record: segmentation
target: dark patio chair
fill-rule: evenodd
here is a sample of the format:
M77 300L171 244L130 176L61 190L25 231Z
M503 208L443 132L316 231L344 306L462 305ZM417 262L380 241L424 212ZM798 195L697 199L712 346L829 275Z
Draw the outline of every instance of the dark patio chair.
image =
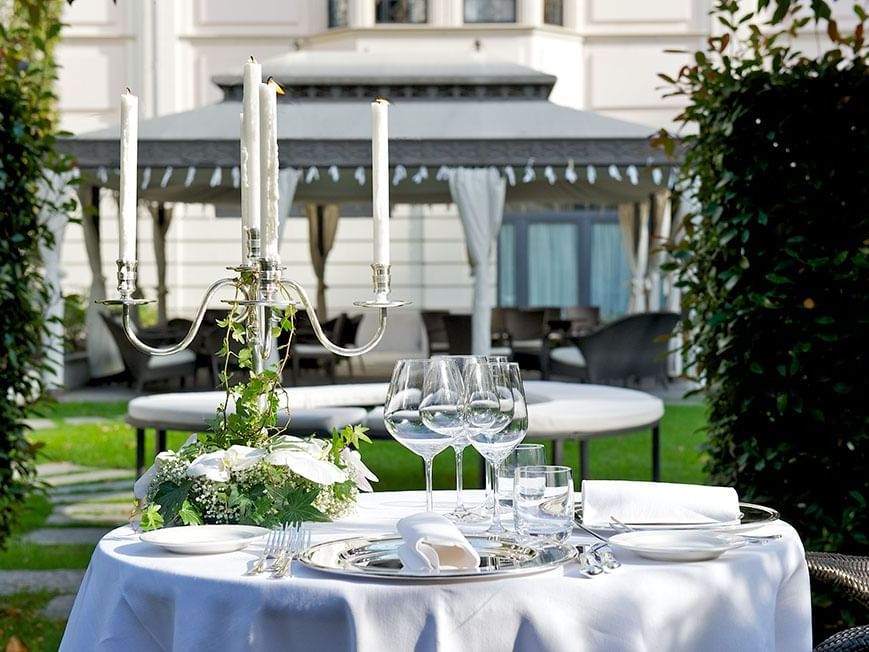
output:
M167 356L153 356L138 349L128 340L121 324L111 316L102 313L103 319L119 351L124 364L126 373L131 385L138 391L142 391L146 383L161 380L179 379L180 386L184 388L186 376L195 377L195 353L186 350Z
M568 347L551 351L549 365L551 374L572 376L578 380L594 383L627 385L631 381L647 378L654 378L665 384L668 382L667 359L670 338L680 316L675 313L655 312L630 315L612 322L589 334L570 339L578 349L579 355Z
M583 335L599 327L600 325L600 310L599 306L574 306L565 308L563 312L562 319L570 323L568 332L572 335L577 336Z
M313 328L306 312L296 312L294 319L295 330L290 345L290 365L291 381L295 385L298 381L302 369L313 369L325 371L331 383L336 383L336 366L338 357L326 349L316 338ZM347 315L343 313L338 316L321 324L322 329L330 341L338 343ZM287 335L283 332L279 338L279 346L285 346Z
M338 336L337 344L342 347L347 348L353 348L356 344L356 337L363 317L362 313L354 316L345 315L341 330ZM348 367L348 372L351 377L353 376L353 368L352 364L353 358L339 356L337 360L338 365L342 361L346 360ZM364 364L361 356L358 359L361 368L364 373Z
M471 330L472 320L471 315L459 314L448 314L443 317L447 338L448 347L446 353L453 355L466 355L471 354L472 346L472 337Z
M822 552L806 552L806 558L810 574L814 580L840 588L850 597L869 609L869 556L855 556ZM839 632L821 642L814 648L815 652L856 652L869 650L869 625L861 625Z
M428 342L428 356L447 353L449 349L449 342L446 327L444 320L445 316L449 315L449 311L435 310L423 310L421 314Z
M546 344L547 332L546 321L547 309L524 309L506 308L504 312L504 321L509 337L510 356L513 361L517 362L522 369L540 371L545 378L548 368L547 363Z

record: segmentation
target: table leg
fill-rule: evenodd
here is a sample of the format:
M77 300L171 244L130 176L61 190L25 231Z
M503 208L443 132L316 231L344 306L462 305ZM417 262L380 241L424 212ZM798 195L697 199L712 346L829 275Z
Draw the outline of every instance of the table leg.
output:
M553 443L553 464L558 465L563 465L564 455L564 439L555 439Z
M166 430L157 430L156 435L155 456L166 449Z
M145 435L145 431L141 428L136 428L136 475L138 479L144 472L144 457Z
M589 473L589 456L588 441L582 438L579 442L579 454L580 458L579 462L580 474L580 480L588 479Z
M652 479L656 482L660 481L660 425L656 424L652 429Z

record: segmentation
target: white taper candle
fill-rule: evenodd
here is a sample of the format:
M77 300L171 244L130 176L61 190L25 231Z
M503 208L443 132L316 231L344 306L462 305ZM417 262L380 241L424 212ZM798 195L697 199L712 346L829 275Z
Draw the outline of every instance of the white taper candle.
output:
M374 264L390 265L389 240L389 166L388 143L388 109L389 103L384 99L377 99L372 104L372 175L373 197Z
M133 263L136 259L137 184L137 150L138 128L138 98L128 89L121 96L120 188L119 241L119 260Z
M259 228L261 204L260 178L260 130L259 87L262 81L262 69L260 64L251 56L244 68L243 85L243 103L241 149L241 169L242 233L242 260L246 259L247 254L244 234L252 227Z
M261 84L259 88L260 98L260 169L263 180L261 190L261 211L262 215L261 230L263 257L273 261L279 261L278 233L279 223L279 195L278 180L279 164L277 134L277 95L280 87L270 79L268 84Z

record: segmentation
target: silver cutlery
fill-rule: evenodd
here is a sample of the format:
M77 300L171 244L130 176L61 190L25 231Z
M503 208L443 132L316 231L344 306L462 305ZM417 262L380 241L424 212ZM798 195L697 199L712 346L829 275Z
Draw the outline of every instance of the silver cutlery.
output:
M275 556L279 549L280 545L280 540L282 529L279 527L273 527L268 534L263 551L248 572L247 575L254 575L262 573L269 558Z
M713 529L709 529L708 531L719 536L723 536L732 540L741 542L758 544L763 545L782 538L782 534L764 535L745 535L726 531L721 531ZM628 532L637 531L636 529L622 522L611 514L610 520L615 528Z
M280 566L276 562L273 573L274 578L292 577L292 562L296 559L310 546L311 538L311 530L302 524L297 524L292 527L285 543L285 555Z
M578 519L574 519L574 525L578 528L602 542L592 546L587 553L580 553L580 557L584 554L591 554L596 561L600 571L607 570L614 570L620 567L621 563L615 558L609 547L609 541L605 538L583 525Z

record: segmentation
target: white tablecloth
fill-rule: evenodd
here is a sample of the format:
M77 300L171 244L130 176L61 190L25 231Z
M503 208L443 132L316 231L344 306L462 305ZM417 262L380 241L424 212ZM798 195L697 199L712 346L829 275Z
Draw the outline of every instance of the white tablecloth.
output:
M716 560L683 564L648 561L620 553L623 567L592 579L579 575L575 563L538 575L510 579L440 583L347 580L298 567L292 580L242 576L259 548L212 556L177 556L143 543L126 526L107 534L95 552L74 605L61 647L65 651L237 650L388 651L462 650L645 651L732 651L775 650L795 652L811 649L809 581L802 545L794 530L783 522L764 527L762 533L783 533L783 539L766 545L751 545L728 553ZM355 515L335 523L314 525L315 541L356 535L394 532L395 519L421 509L424 497L421 492L385 492L363 496ZM437 492L436 511L447 511L452 503L452 492Z

